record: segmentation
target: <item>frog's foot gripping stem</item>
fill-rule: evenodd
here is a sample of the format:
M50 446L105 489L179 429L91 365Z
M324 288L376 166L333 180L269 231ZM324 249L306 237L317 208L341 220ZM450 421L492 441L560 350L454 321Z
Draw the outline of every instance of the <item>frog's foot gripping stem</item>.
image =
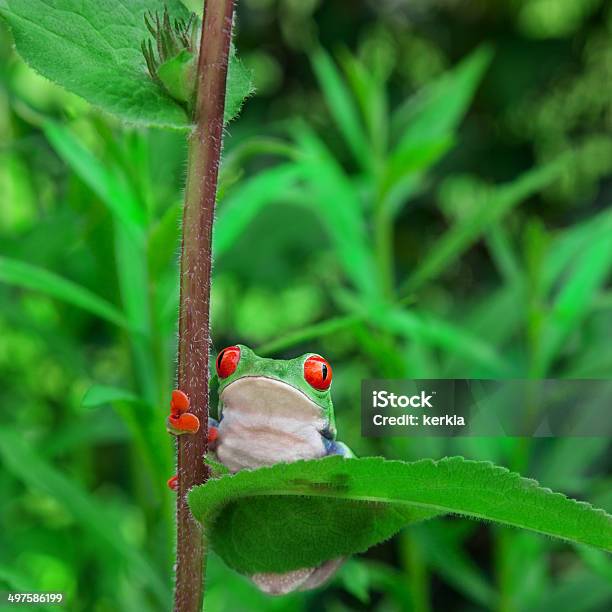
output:
M199 430L200 424L198 417L189 412L190 405L190 401L187 395L183 392L179 390L173 390L170 408L170 414L167 420L167 428L168 432L174 435L190 434L194 434Z
M208 421L208 440L209 448L214 449L215 443L218 437L218 423L215 419L209 418ZM178 475L174 475L166 482L169 488L174 491L178 491L179 479ZM171 429L170 420L171 422L172 413L168 420L168 429L171 433L175 433ZM191 432L183 431L180 433L195 433L199 428L199 419L197 422L197 428ZM195 416L188 413L183 413L182 416L193 416L197 419Z

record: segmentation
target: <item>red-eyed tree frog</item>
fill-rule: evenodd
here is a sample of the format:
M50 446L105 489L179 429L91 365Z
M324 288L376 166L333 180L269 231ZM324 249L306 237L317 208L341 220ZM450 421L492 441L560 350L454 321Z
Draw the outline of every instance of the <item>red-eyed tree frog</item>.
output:
M209 444L219 460L231 472L304 459L313 459L335 454L347 457L355 456L346 445L336 440L335 418L330 391L332 380L332 368L322 356L309 353L291 360L277 360L260 357L243 344L222 349L216 360L216 370L219 381L218 421L209 418ZM340 558L328 561L315 568L305 568L284 573L264 573L252 575L251 579L263 592L276 595L315 588L331 577L344 560ZM197 433L200 421L189 410L189 399L180 391L174 391L167 425L169 432L176 435ZM176 476L168 481L172 489L176 487Z

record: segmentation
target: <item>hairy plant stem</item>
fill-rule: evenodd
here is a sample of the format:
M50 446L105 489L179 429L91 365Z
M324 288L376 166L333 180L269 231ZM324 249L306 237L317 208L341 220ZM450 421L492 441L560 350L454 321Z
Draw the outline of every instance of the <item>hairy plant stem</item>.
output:
M180 436L177 443L177 456L179 483L177 494L177 550L174 611L179 612L199 612L203 605L205 544L201 527L193 518L187 505L186 496L189 489L206 481L209 475L203 459L207 449L208 391L210 334L209 319L212 231L223 130L227 70L233 18L233 0L206 0L203 22L198 67L197 88L194 115L195 127L189 138L188 165L183 222L183 236L180 266L180 302L178 360L178 387L188 395L191 401L191 411L200 419L201 427L197 434Z

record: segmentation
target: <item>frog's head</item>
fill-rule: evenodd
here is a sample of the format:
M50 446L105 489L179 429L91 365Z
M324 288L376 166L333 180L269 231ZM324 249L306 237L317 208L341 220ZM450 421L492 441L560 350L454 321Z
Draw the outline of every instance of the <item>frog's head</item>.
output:
M245 345L234 345L219 352L216 362L216 369L219 381L220 412L228 405L238 405L244 410L263 413L272 410L322 422L325 434L333 436L335 432L334 416L330 390L332 378L332 369L328 362L318 354L308 353L290 360L280 360L260 357Z

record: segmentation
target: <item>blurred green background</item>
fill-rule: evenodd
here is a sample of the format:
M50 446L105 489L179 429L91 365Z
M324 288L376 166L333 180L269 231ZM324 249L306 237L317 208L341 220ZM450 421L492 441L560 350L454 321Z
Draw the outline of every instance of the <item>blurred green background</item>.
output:
M560 491L611 509L610 445L605 439L361 439L359 427L359 381L365 377L607 378L612 370L612 239L612 9L604 0L509 0L460 2L456 0L242 0L238 2L237 49L254 73L257 92L227 131L217 219L212 309L214 349L241 342L271 356L288 357L307 351L321 352L334 366L334 398L340 436L359 454L410 460L452 454L495 461ZM169 610L174 540L173 497L165 482L173 472L173 444L163 427L175 365L178 232L185 161L183 134L129 129L34 74L13 52L9 32L0 28L0 589L64 591L71 611ZM348 563L324 590L277 599L266 598L212 555L208 563L206 609L217 611L265 610L604 611L612 605L612 564L604 554L508 529L451 518L416 526Z

